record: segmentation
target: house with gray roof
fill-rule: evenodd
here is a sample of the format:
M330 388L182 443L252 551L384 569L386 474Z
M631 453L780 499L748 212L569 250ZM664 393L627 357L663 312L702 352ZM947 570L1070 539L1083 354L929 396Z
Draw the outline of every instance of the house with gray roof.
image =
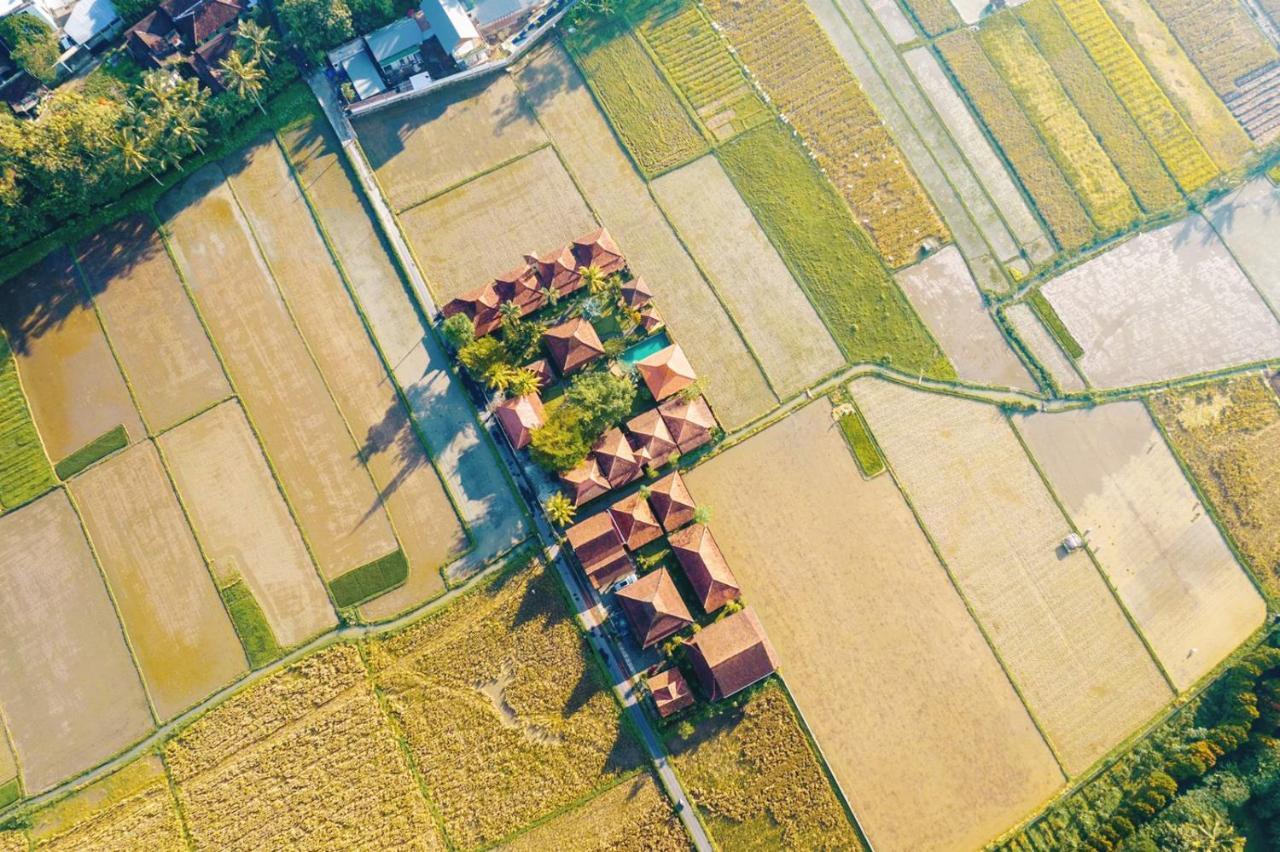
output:
M416 20L410 18L404 18L363 36L370 55L388 84L395 85L422 69L421 44L425 35ZM357 63L357 73L364 75L368 72ZM350 66L347 70L350 76Z

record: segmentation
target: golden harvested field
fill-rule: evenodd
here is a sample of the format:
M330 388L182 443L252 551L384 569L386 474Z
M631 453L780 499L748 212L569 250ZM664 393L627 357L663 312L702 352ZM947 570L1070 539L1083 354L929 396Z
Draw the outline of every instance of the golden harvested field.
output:
M152 442L146 440L86 471L71 484L71 491L110 587L153 705L161 720L170 718L246 672L246 658Z
M1060 542L1071 530L1000 410L984 403L915 391L874 379L862 379L851 385L858 405L903 488L1068 774L1077 776L1169 701L1173 694L1088 554L1059 555Z
M620 723L620 711L612 695L599 683L595 665L567 610L555 575L538 565L503 574L440 612L394 636L369 643L368 658L374 681L407 744L453 846L467 848L493 842L605 785L643 762L643 753Z
M197 172L162 199L161 205L180 267L227 366L231 378L259 435L324 577L331 580L397 549L397 543L370 477L358 458L357 448L274 283L270 270L254 244L252 233L220 168L211 165Z
M789 705L786 695L775 682L757 692L744 708L698 724L691 739L670 738L667 744L686 791L702 813L704 822L722 849L865 849L857 835Z
M407 101L353 121L363 148L391 205L398 211L441 192L473 176L530 151L547 141L507 75L496 75L448 89L437 95Z
M685 478L696 500L715 507L716 537L778 652L787 685L876 849L917 850L980 846L1053 792L1063 779L1052 756L890 477L864 480L845 446L828 401L819 400L689 472ZM804 553L803 582L798 581L796 553Z
M113 348L131 382L142 417L154 434L231 395L227 380L163 244L150 221L136 215L119 221L78 245L78 259Z
M674 852L690 849L690 843L668 800L649 773L645 773L622 782L586 803L575 808L497 848L503 852L542 852L551 848L563 852Z
M0 703L21 767L25 791L34 794L93 766L143 736L153 724L141 684L103 582L66 493L59 490L0 518L0 648Z
M652 184L653 193L702 269L706 272L757 355L779 396L787 397L842 365L845 359L805 295L714 156L706 156L661 177Z
M1271 596L1280 594L1280 404L1262 376L1254 375L1184 390L1169 392L1152 398L1150 408L1166 435L1217 513L1245 559Z
M1107 81L1183 191L1195 192L1217 176L1219 168L1144 64L1098 0L1056 0L1056 5Z
M332 627L337 621L325 590L239 406L229 401L159 437L159 446L195 532L220 588L242 578L262 609L279 645L288 648Z
M1219 663L1261 625L1267 607L1192 490L1141 401L1129 401L1073 411L1016 418L1014 422L1065 508L1080 529L1088 531L1087 539L1122 600L1179 690L1185 690Z
M308 657L221 704L170 741L164 750L195 849L442 849L429 806L371 686L357 649L341 644Z
M1146 0L1106 0L1102 4L1135 52L1140 58L1221 170L1235 169L1252 150L1247 136L1180 47L1164 23ZM1099 0L1058 0L1065 6L1076 3L1096 4Z
M348 284L409 403L414 424L421 430L438 471L451 483L451 494L460 515L467 520L474 544L473 553L485 555L505 551L525 537L524 518L495 451L483 438L470 401L449 373L449 358L426 326L373 223L373 218L351 173L345 168L339 144L325 119L318 112L282 131L282 141L346 274ZM358 608L362 618L378 619L396 615L432 594L438 579L427 573L411 571L404 585ZM398 445L408 439L407 434L382 433ZM466 571L474 563L463 562L459 570Z
M416 604L445 590L439 568L465 546L465 535L423 445L412 430L407 413L348 294L345 285L285 159L273 138L245 151L245 167L232 178L232 186L271 267L282 294L358 446L359 453L377 488L376 500L366 510L386 509L421 595Z
M163 765L157 756L148 756L134 762L45 809L35 814L30 834L34 848L54 852L125 850L186 850L179 818Z
M1107 82L1106 78L1074 35L1052 0L1032 0L1017 7L1017 15L1091 131L1123 177L1138 202L1147 213L1159 213L1181 205L1183 198L1164 165Z
M949 30L960 27L964 23L960 18L955 7L950 0L907 0L906 4L910 9L926 34L932 36L937 36Z
M145 431L95 315L85 295L69 252L60 248L44 260L0 286L0 321L15 355L32 414L51 461L55 464L119 425L124 425L131 440L138 440Z
M1153 7L1212 87L1221 95L1226 95L1236 90L1235 80L1280 59L1280 54L1254 23L1242 3L1228 0L1152 0Z
M915 259L923 242L931 238L947 241L949 234L925 192L850 71L801 0L707 0L706 9L723 30L744 64L803 138L830 179L844 197L890 267L901 267Z
M435 295L441 303L478 286L521 263L524 253L543 254L597 228L597 223L552 148L546 147L401 214L402 225Z
M0 830L0 852L28 852L29 847L25 835L18 831L10 831Z
M1139 211L1126 185L1089 126L1078 112L1052 70L1014 14L993 17L979 31L979 39L990 60L1006 81L1029 119L1039 132L1063 174L1072 186L1099 231L1108 234L1125 229L1137 219Z
M1009 108L1017 100L988 60L972 31L962 29L938 41L936 45L1022 182L1061 247L1070 252L1092 241L1097 236L1090 219L1033 127L1021 110Z
M1031 354L1051 376L1060 389L1066 392L1085 391L1085 385L1069 358L1054 340L1026 302L1007 306L1005 314L1015 333L1029 350Z
M961 379L979 383L1033 390L1037 389L1035 383L1006 341L985 307L982 297L960 252L952 246L897 274L897 281L917 311L936 337Z
M578 72L560 46L551 44L534 52L528 62L516 72L519 83L585 195L626 256L633 271L650 283L663 316L699 374L709 379L707 395L721 423L727 428L738 427L772 408L778 402L725 311L668 224L595 105Z

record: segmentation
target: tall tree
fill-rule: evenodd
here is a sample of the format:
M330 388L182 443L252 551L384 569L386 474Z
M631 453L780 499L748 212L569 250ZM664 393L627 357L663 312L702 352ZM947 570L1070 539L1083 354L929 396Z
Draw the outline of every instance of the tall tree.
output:
M277 44L269 28L246 18L240 21L236 30L237 39L245 49L250 59L259 63L265 68L269 68L275 60Z
M58 75L57 65L61 50L56 33L45 21L32 14L17 12L0 19L0 37L11 47L13 60L24 70L47 85L56 82Z
M254 60L246 60L237 52L233 51L225 57L220 65L228 89L242 99L252 99L262 113L266 114L259 98L266 75L260 65Z
M133 128L126 126L119 129L114 138L117 154L126 173L135 173L146 172L157 184L162 183L150 167L151 160L142 141L138 137L137 133Z

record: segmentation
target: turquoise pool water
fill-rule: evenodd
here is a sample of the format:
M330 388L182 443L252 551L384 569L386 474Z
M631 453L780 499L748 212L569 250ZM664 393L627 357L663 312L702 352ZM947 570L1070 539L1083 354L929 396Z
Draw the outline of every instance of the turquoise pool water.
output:
M671 342L665 329L657 334L635 344L621 354L620 359L628 363L634 363L647 357L669 346Z

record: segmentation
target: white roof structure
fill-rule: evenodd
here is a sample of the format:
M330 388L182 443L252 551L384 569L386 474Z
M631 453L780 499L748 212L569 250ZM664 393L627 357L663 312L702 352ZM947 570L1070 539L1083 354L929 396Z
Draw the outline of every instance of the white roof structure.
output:
M111 0L78 0L63 27L63 32L78 44L84 45L119 21L120 17Z
M482 27L531 8L538 4L539 0L483 0L473 9L473 16L478 26Z
M342 69L348 75L359 98L363 99L387 90L376 67L366 51L362 50L344 60L341 65Z
M455 0L422 0L420 8L431 27L431 34L435 36L445 50L452 54L460 43L473 39L480 39L478 30L464 8Z

